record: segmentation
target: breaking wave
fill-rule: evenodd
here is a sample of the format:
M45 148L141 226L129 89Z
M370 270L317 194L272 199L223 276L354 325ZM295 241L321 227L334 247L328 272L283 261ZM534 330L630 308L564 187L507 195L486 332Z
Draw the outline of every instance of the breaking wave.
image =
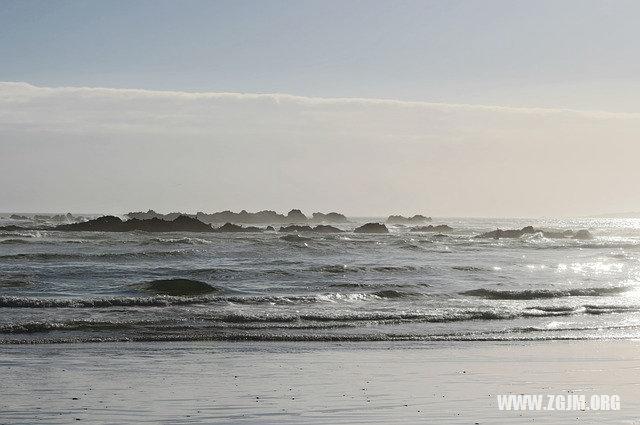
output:
M487 299L506 300L527 300L551 298L574 297L583 296L590 297L594 297L612 295L623 293L632 289L632 286L614 286L610 287L576 288L555 290L549 289L506 290L499 290L482 288L461 292L462 295L473 296Z

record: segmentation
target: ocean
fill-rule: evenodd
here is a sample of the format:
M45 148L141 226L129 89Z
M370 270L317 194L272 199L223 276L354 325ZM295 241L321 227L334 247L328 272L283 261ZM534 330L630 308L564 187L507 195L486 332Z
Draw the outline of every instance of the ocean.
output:
M448 224L454 230L446 234L411 232L407 226L389 226L390 234L356 234L353 228L372 219L362 218L339 226L346 232L337 234L229 233L64 232L45 230L0 231L0 344L89 343L115 341L279 341L514 341L581 339L625 339L640 338L640 219L486 219L436 218L431 224ZM473 236L496 229L517 229L528 225L552 231L588 229L593 239L550 238L538 232L513 239L480 239ZM0 225L26 224L4 218Z

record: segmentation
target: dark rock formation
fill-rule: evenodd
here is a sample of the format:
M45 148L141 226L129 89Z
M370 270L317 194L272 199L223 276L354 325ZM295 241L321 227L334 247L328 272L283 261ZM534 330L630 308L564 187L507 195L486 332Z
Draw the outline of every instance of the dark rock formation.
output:
M307 225L289 225L291 226L280 227L279 232L287 233L296 232L310 232L314 230L309 226Z
M480 235L476 236L476 238L491 238L495 239L506 238L519 238L526 234L532 234L538 232L531 226L527 226L521 229L505 230L497 229L494 231L487 232Z
M536 229L532 226L527 226L521 229L504 230L498 229L476 236L476 238L491 238L495 239L506 238L519 238L525 235L530 234L540 233L545 237L551 239L573 238L578 239L591 239L592 236L588 230L580 230L576 232L571 230L559 231L545 231L540 229Z
M194 218L186 216L179 216L172 221L167 221L157 218L145 219L147 220L132 219L123 222L120 218L113 216L104 216L99 218L80 223L66 224L55 227L54 230L69 231L93 231L116 232L138 231L159 232L211 232L214 230L210 226Z
M265 230L266 231L275 231L275 228L272 226L267 226Z
M298 209L292 209L287 215L287 221L290 223L304 223L308 221L308 218Z
M387 228L384 224L376 223L367 223L362 226L359 227L354 230L354 233L388 233L388 229Z
M67 222L71 223L72 222L83 221L83 217L76 217L71 214L72 213L68 213L66 214L58 214L50 217L52 220L60 222Z
M54 230L69 231L113 231L117 232L124 231L124 223L120 218L113 216L104 216L82 223L78 223L62 225L55 227Z
M576 239L584 239L582 240L592 239L593 237L591 233L587 230L585 229L583 229L578 231L572 236Z
M197 219L204 223L211 224L221 224L225 223L242 224L301 224L311 222L320 223L324 222L331 223L338 223L347 222L346 216L338 213L332 212L326 214L322 213L314 213L313 218L309 219L298 209L293 209L285 215L269 210L264 210L253 213L243 210L238 213L227 210L219 212L209 213L199 212L194 215L174 212L166 214L161 214L151 210L144 212L130 212L125 215L130 219L136 218L142 220L156 218L164 220L171 221L181 215L189 216Z
M26 216L15 214L11 214L9 218L15 220L29 220L30 218Z
M249 224L272 223L280 223L285 220L285 216L274 211L265 210L254 213L250 213L245 210L238 213L226 210L226 211L211 213L197 212L196 217L200 220L206 223L236 223Z
M312 221L316 222L333 223L344 223L348 222L347 217L342 214L334 212L326 213L328 214L318 212L314 212L312 216Z
M445 224L443 224L434 226L433 225L423 226L412 227L410 230L412 232L449 232L453 230L454 229Z
M342 230L337 228L329 225L318 225L313 228L314 233L315 232L322 233L340 233L344 231Z
M158 213L151 209L146 212L132 212L125 214L129 219L133 219L146 220L155 218L164 220L171 221L182 215L187 215L189 214L177 213L177 212L165 214Z
M253 226L243 227L243 226L230 223L227 223L222 226L214 230L217 232L224 232L247 233L251 233L262 232L262 229Z
M386 222L389 224L408 224L406 225L417 224L427 222L433 220L429 217L424 216L419 214L412 217L406 217L399 215L392 215L387 218Z
M318 225L313 228L307 225L289 225L291 226L281 227L279 232L287 233L298 232L306 232L329 233L339 233L343 231L333 226L325 225Z
M195 296L218 291L218 289L204 282L189 279L175 278L173 279L164 279L156 280L138 285L136 285L139 289L156 294L175 296Z

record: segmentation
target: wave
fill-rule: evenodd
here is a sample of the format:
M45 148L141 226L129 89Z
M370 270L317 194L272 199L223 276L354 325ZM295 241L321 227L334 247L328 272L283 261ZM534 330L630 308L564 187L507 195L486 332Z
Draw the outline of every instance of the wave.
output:
M537 335L509 334L477 335L471 333L467 335L430 335L408 334L327 334L323 333L317 334L306 333L302 334L290 334L257 332L251 333L238 332L234 333L206 333L197 332L191 333L164 335L141 335L73 337L54 337L35 339L0 339L0 345L69 344L95 343L134 342L180 342L203 341L248 342L307 342L311 343L320 342L351 342L355 343L398 342L513 342L601 340L625 340L631 338L627 336L605 336L586 334L558 335Z
M366 266L344 265L338 264L336 265L326 265L310 268L308 271L340 274L345 273L354 273L366 271L372 271L380 273L388 273L412 271L416 271L418 268L414 266Z
M40 333L56 331L77 331L81 330L90 331L113 330L121 330L132 329L138 326L154 323L150 321L129 321L121 322L85 320L75 320L66 322L30 322L0 325L0 333L5 334L11 334L22 333L26 334L33 333Z
M192 297L188 298L168 296L146 297L122 297L106 298L84 299L65 299L43 298L20 297L0 296L0 307L9 308L98 308L121 307L163 307L175 305L186 305L212 302L212 298L202 297Z
M556 290L548 289L510 290L501 290L481 288L462 292L460 294L469 296L473 296L487 299L508 300L527 300L551 298L572 297L581 296L594 297L619 294L631 290L632 286L613 286L611 287L575 288L565 289L558 289Z
M0 244L5 245L20 244L24 244L31 243L31 241L26 239L12 238L8 239L0 240Z
M214 242L206 239L191 237L182 237L180 238L152 238L141 243L142 245L161 244L166 244L170 245L177 244L200 245L210 244Z
M176 256L184 256L189 254L193 254L193 251L185 250L176 250L172 251L154 251L132 252L104 253L89 254L81 253L25 253L0 255L0 260L38 260L42 261L55 260L80 260L103 259L107 260L114 259L129 259L133 260L143 258L153 259L156 258L164 258Z
M31 281L23 279L4 278L0 278L0 288L15 288L28 287L32 285Z
M280 239L289 242L305 242L310 241L313 239L309 237L305 237L295 234L289 234L291 235L287 235L280 237Z
M411 271L415 271L419 268L412 266L375 266L377 267L372 267L371 270L379 272L394 272Z
M359 266L337 265L325 265L309 269L310 271L340 274L345 273L354 273L366 270L366 267Z
M451 268L454 270L460 271L475 272L479 272L490 271L490 269L474 266L452 266Z
M389 289L385 289L387 290L382 290L374 292L370 294L379 298L387 299L408 298L422 296L423 294L412 292L408 292Z
M584 306L586 314L598 315L616 313L636 312L640 310L640 306L618 305L586 305Z

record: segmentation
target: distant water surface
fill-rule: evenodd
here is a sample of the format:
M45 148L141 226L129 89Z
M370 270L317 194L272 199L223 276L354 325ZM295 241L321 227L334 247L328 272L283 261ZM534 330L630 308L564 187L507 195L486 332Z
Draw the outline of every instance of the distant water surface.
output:
M167 233L106 233L39 231L0 231L0 344L109 341L222 340L334 341L349 340L520 340L640 338L640 219L564 219L550 220L441 218L431 224L448 224L455 229L450 234L415 233L403 226L391 226L389 235L364 235L351 232L364 218L342 226L346 233L285 235L274 232L251 234ZM514 229L530 225L548 230L587 229L595 236L592 240L547 239L541 234L527 235L519 239L477 239L472 236L497 228ZM26 224L4 219L0 224ZM181 295L166 295L169 287Z

